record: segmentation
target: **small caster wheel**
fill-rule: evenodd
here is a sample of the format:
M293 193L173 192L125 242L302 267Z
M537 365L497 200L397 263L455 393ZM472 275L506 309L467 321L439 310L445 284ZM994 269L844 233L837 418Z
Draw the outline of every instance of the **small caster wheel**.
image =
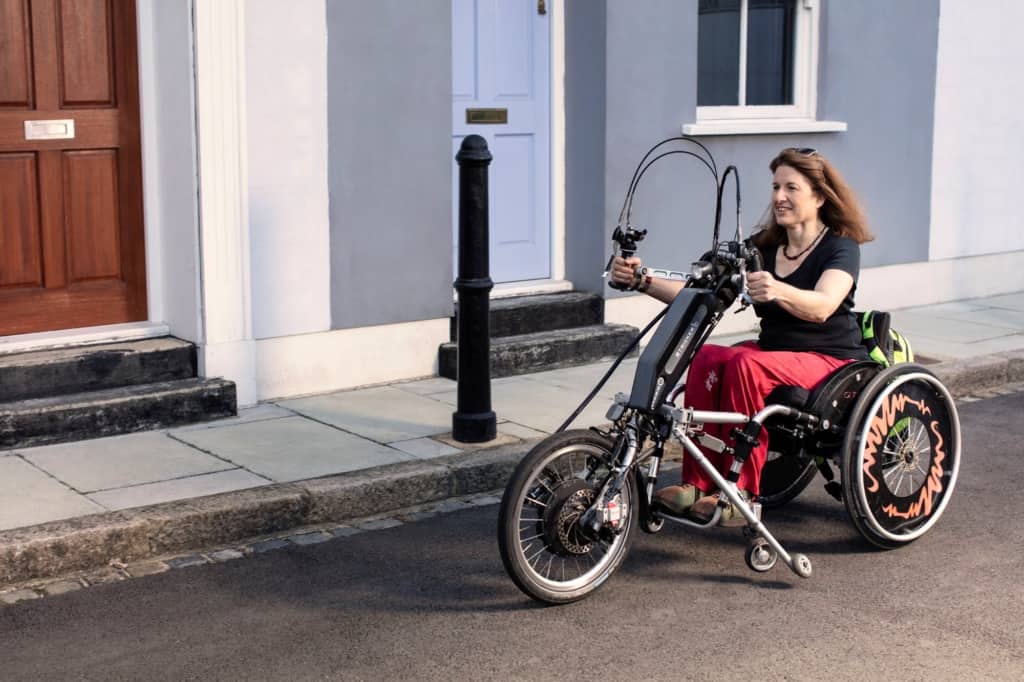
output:
M776 564L778 557L776 552L765 539L757 539L748 544L745 554L745 559L747 564L750 569L756 572L766 572L772 569Z
M812 573L812 567L810 559L805 555L797 553L797 554L792 555L793 567L794 572L800 577L805 578L811 577Z
M643 531L649 534L655 534L660 532L664 528L665 520L653 514L649 514L647 517L641 520L640 526Z

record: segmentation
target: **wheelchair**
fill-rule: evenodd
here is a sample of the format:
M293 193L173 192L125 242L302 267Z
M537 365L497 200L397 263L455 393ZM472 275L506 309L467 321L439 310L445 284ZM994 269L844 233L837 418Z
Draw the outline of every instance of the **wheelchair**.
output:
M843 502L854 527L870 543L882 549L893 549L919 538L938 521L955 488L961 457L961 436L956 404L947 389L928 368L916 363L902 363L885 367L870 359L843 366L812 391L792 386L777 387L766 399L766 404L783 405L817 416L817 427L809 428L784 417L768 419L764 425L769 437L768 458L762 470L759 502L766 508L777 508L796 498L820 472L826 480L826 491Z

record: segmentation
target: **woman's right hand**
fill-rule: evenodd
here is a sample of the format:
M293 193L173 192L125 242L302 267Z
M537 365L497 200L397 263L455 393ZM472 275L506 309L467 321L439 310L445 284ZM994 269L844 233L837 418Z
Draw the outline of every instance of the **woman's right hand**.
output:
M642 263L641 259L635 256L624 259L619 256L613 258L610 276L612 281L624 287L629 287L633 285L635 281L635 272L641 267Z

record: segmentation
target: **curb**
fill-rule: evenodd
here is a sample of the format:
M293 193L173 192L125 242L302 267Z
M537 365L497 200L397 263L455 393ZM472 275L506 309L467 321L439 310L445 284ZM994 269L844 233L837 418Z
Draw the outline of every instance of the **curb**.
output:
M503 488L517 463L540 438L514 444L474 450L427 461L406 462L293 483L287 483L134 509L88 516L0 532L0 586L107 566L113 562L130 562L211 545L224 544L304 526L336 522L377 515L453 497L482 493ZM1006 383L1024 381L1024 350L940 363L930 367L956 398Z
M456 454L430 461L406 462L293 483L286 483L134 509L75 518L0 532L0 586L106 566L112 562L129 562L200 547L231 542L309 525L342 521L376 515L453 497L502 489L515 466L539 438L510 445Z

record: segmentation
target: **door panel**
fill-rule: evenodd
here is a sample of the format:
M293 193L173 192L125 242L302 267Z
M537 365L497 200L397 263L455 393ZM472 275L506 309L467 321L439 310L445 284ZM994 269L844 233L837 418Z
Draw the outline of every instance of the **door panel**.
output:
M58 0L61 38L60 63L62 107L114 105L113 37L110 33L111 8L109 0Z
M0 288L13 287L39 287L42 282L40 223L38 210L36 154L28 153L0 154L0 215L6 226L0 233Z
M62 165L64 172L64 198L68 216L65 221L69 256L69 274L71 283L104 278L119 278L121 274L119 252L117 214L117 171L115 154L109 150L65 153Z
M133 0L0 0L0 237L0 336L147 319L143 236L135 16ZM38 139L36 132L64 134Z
M490 274L495 283L549 278L550 254L549 43L548 15L539 15L536 0L453 0L453 154L467 134L483 135L494 158L490 166ZM505 112L506 122L493 124L467 123L468 109L496 109ZM454 163L453 206L457 206L457 167ZM456 250L458 235L456 214L453 227Z
M30 29L27 0L0 0L0 45L3 45L3 58L0 62L0 107L15 107L26 108L31 105L31 82L30 71L31 53L29 41Z

